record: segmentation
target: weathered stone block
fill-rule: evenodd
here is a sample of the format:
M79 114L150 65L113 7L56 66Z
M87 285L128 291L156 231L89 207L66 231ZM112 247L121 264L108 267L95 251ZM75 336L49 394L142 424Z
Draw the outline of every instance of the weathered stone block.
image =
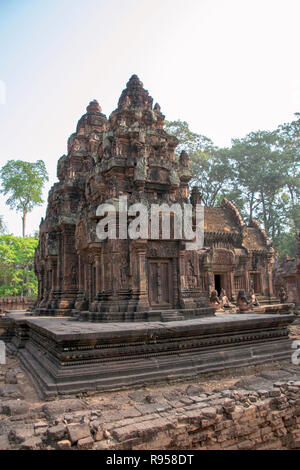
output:
M67 426L67 429L68 433L71 443L73 444L80 440L91 436L89 426L86 424L71 424Z
M86 450L91 449L93 448L94 440L93 441L92 437L85 437L87 438L83 438L79 440L78 439L77 446L79 450Z
M46 416L49 420L53 419L62 414L69 412L71 412L85 409L85 405L78 399L65 399L47 403L43 406L43 410Z
M58 425L51 427L48 429L47 434L50 441L61 441L65 436L67 432L67 429L65 425L63 424L58 424Z
M2 414L8 415L9 416L13 416L22 415L28 413L29 409L27 402L19 400L12 400L0 403L0 407Z
M31 437L27 439L20 445L20 449L23 450L34 450L41 449L42 445L43 444L41 439L38 437Z
M57 443L57 448L60 450L67 450L71 449L71 442L69 440L65 439L66 440L62 440L58 442Z
M33 428L27 428L24 427L20 428L12 429L9 434L9 439L11 442L20 443L24 442L25 440L30 438L33 437L33 432L34 434Z

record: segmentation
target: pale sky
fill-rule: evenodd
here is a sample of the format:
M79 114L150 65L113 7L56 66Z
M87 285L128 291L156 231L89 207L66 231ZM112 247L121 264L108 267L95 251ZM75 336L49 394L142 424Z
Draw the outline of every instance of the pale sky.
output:
M44 159L51 179L45 190L45 200L50 187L56 179L56 165L60 156L66 153L66 143L89 102L95 98L101 105L104 113L108 115L116 108L118 99L130 76L136 73L169 120L182 119L188 122L192 130L210 137L217 146L230 146L231 138L242 137L251 131L276 128L278 124L293 120L295 112L300 111L300 85L299 32L300 0L50 0L0 0L0 167L10 159L33 161ZM0 211L10 232L21 236L21 216L5 207L5 198L0 194ZM28 234L38 229L40 219L45 213L45 204L28 216Z

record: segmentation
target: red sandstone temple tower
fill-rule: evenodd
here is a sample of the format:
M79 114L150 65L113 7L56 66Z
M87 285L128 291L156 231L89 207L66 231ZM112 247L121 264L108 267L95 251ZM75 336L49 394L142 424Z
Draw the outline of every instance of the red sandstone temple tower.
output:
M239 289L253 287L258 295L268 300L273 297L272 280L273 250L264 232L254 220L247 227L234 205L225 199L219 207L206 207L204 225L205 234L204 245L200 250L186 250L186 240L174 239L120 239L99 241L96 231L98 221L97 208L104 203L113 205L120 216L119 197L126 196L130 205L140 201L148 207L152 204L184 204L190 201L194 207L202 199L196 187L189 196L190 169L188 156L184 151L177 160L175 151L178 141L163 129L164 119L158 104L153 107L153 101L137 76L133 75L121 95L117 108L107 119L96 101L91 102L68 141L68 154L59 158L57 175L59 180L49 192L47 214L40 226L40 240L35 259L35 268L39 283L38 301L35 308L36 313L54 315L74 315L84 320L104 321L173 320L214 314L208 299L211 290L225 288L230 298L234 297Z

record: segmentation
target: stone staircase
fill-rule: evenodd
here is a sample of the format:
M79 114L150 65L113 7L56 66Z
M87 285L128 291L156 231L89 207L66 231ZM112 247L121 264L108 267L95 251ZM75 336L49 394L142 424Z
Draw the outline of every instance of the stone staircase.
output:
M270 297L259 295L256 296L256 297L260 305L269 305L280 304L280 300L275 297Z
M166 310L161 313L161 321L164 322L177 321L181 321L185 319L184 315L182 315L179 311L175 310Z

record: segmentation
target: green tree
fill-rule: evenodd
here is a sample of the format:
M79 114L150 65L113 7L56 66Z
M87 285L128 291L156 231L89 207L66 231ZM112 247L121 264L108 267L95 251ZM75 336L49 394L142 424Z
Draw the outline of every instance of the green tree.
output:
M291 229L295 235L300 231L300 113L295 113L296 119L294 121L280 125L276 131L277 139L276 143L281 155L283 163L282 170L286 191L289 197L288 216L290 220Z
M5 195L9 195L6 203L11 209L15 209L22 213L22 230L23 238L25 235L27 214L31 212L35 206L41 205L43 203L42 194L42 190L45 182L48 181L48 176L44 162L41 159L34 163L26 162L19 160L9 160L2 168L0 172L0 176L2 184L1 192Z
M261 131L251 132L243 138L232 140L232 148L217 148L209 138L191 131L187 122L179 120L166 123L165 130L179 139L177 155L184 149L189 154L192 173L191 185L196 184L202 193L204 204L213 206L219 204L222 198L226 197L236 205L246 222L254 218L258 219L279 252L280 256L285 253L293 256L296 245L295 236L300 230L300 113L295 113L296 119L292 122L283 124L273 131Z
M15 237L12 235L0 235L0 296L20 295L21 296L35 296L37 293L37 280L34 271L34 256L35 250L38 244L38 240L32 237Z
M178 156L183 149L189 154L192 174L191 185L197 185L202 195L204 204L213 206L217 204L222 191L231 189L231 182L234 176L233 171L229 157L228 149L223 149L217 148L209 138L200 134L197 134L191 131L187 122L179 120L165 123L165 129L168 133L175 136L180 141L176 151Z

